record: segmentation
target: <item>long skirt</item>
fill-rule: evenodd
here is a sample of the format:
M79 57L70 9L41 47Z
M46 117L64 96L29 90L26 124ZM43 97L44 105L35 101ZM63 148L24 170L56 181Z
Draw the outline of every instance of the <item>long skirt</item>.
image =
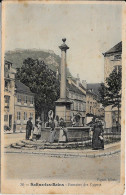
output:
M51 143L53 143L55 138L55 130L51 131L50 130L50 134L49 141Z
M65 137L63 129L60 129L59 140L59 142L66 142L66 135Z
M31 135L31 130L27 129L26 130L26 139L30 139L29 138Z
M96 128L98 129L95 129L93 133L92 144L92 148L95 149L104 149L104 140L101 140L100 137L99 137L101 132L100 129Z

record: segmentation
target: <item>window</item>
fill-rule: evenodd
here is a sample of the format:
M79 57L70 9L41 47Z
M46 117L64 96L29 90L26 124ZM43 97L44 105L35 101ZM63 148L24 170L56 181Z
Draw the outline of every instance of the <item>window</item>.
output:
M10 96L5 95L5 103L9 103Z
M27 120L27 112L24 112L24 120Z
M74 107L74 110L76 110L76 102L73 103Z
M69 91L69 98L71 98L71 93Z
M18 95L17 100L19 102L21 102L21 95Z
M74 101L71 105L71 110L74 110Z
M114 60L120 60L121 58L121 53L120 55L116 55L114 56Z
M114 66L115 70L117 73L118 75L119 70L120 72L122 67L120 66L122 65L118 65Z
M81 111L81 103L79 103L79 111Z
M85 111L85 105L87 104L83 103L83 111Z
M24 103L28 104L27 103L27 96L25 96L24 99Z
M83 109L83 103L81 103L81 111L85 111Z
M30 104L34 104L34 99L35 98L31 97L30 102Z
M10 96L6 96L8 95L4 96L5 100L5 102L4 106L5 108L9 108L9 106Z
M5 88L8 89L8 81L5 80Z
M90 113L92 113L92 107L90 105Z
M69 110L70 110L70 105L66 105L66 109Z
M8 115L4 115L4 121L8 121Z
M76 110L78 110L78 102L76 102Z
M20 120L21 118L21 113L19 112L17 112L17 120Z
M30 116L33 120L33 113L30 113Z

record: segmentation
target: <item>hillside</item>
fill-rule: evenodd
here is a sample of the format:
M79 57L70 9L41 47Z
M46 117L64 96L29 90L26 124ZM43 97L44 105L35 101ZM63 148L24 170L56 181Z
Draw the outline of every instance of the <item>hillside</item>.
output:
M9 61L13 63L13 67L16 68L20 68L22 65L24 60L28 58L43 60L48 66L51 70L55 71L59 68L61 60L60 56L56 55L53 51L49 50L42 50L32 49L28 50L22 49L18 49L14 51L9 51L5 53L5 60ZM67 68L67 76L71 76L71 74Z

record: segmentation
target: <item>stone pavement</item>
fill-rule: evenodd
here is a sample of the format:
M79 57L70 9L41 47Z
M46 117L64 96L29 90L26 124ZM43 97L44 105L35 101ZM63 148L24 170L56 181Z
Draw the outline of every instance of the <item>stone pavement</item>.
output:
M87 157L92 158L96 157L112 155L120 152L120 142L115 142L117 143L113 143L106 145L104 150L99 150L85 149L81 150L83 149L35 149L31 147L30 146L25 148L25 147L6 147L5 149L5 153L16 153L33 154L38 154L46 156L55 157L62 157L66 158L77 157ZM16 146L16 144L14 145Z
M3 134L13 134L14 135L15 134L26 133L26 130L18 131L17 130L14 134L13 130L9 130L11 131L8 130L3 132L5 133Z

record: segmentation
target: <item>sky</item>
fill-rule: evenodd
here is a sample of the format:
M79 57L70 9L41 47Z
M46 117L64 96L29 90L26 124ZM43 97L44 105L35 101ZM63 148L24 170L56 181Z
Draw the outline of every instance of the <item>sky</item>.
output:
M122 4L112 4L114 5L106 4L50 4L36 3L32 4L14 3L10 3L5 5L5 50L14 50L18 48L25 49L32 49L32 48L48 50L53 50L57 55L61 56L61 52L59 47L62 43L62 38L66 37L66 44L71 48L67 52L67 65L72 75L76 77L77 74L79 74L81 80L85 80L89 83L99 83L104 81L104 58L102 54L122 40L121 33Z

